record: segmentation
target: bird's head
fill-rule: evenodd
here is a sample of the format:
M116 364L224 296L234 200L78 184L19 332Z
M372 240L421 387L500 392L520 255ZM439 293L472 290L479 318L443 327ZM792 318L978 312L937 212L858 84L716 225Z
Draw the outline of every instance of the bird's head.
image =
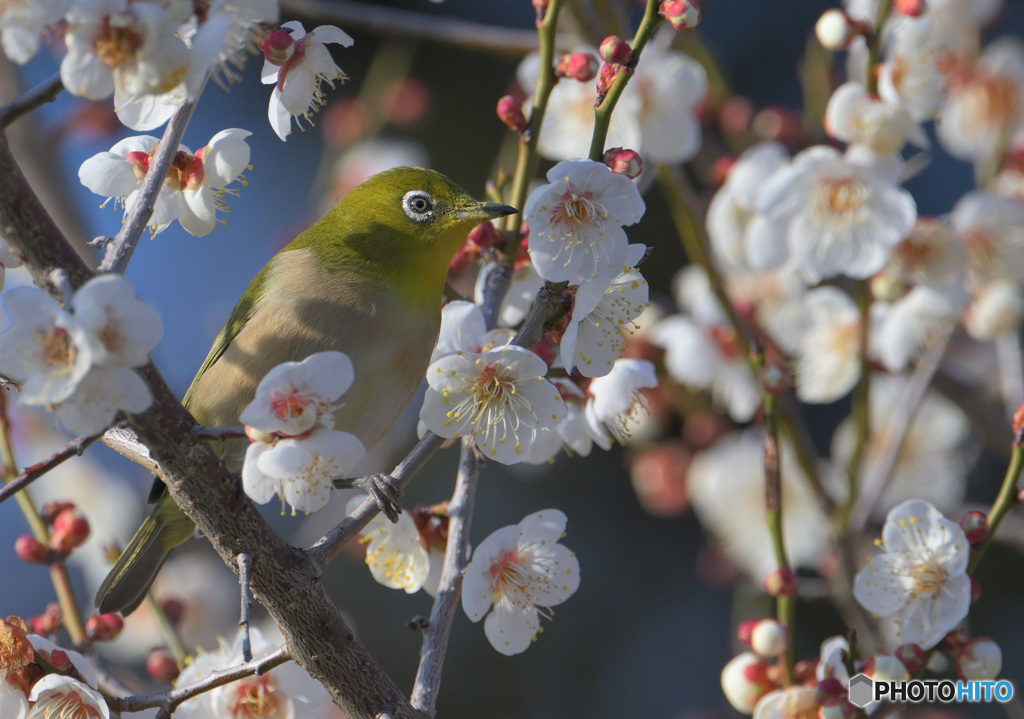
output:
M449 178L432 170L415 167L398 167L377 174L351 190L327 214L300 237L301 244L314 247L328 262L335 260L351 265L355 261L386 272L439 274L445 272L452 258L473 227L484 221L516 213L517 209L501 204L476 200Z

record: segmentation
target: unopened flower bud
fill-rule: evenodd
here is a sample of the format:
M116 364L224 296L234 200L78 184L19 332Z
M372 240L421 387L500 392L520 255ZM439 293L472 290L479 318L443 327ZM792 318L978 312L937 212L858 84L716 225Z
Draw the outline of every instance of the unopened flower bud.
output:
M701 19L701 10L694 0L663 0L659 7L659 14L672 25L675 30L680 31L691 30L697 26Z
M778 569L768 574L764 581L764 590L771 596L777 597L793 595L796 591L797 577L791 570L785 569Z
M926 659L926 655L922 647L915 643L902 644L894 650L894 655L904 666L909 673L914 674L923 666Z
M172 624L176 624L180 622L186 612L185 603L181 600L173 597L160 600L160 606L163 611Z
M295 51L295 43L288 31L279 28L269 33L264 39L261 48L263 50L265 59L272 64L279 66L286 64L292 57Z
M621 68L622 66L606 62L602 66L599 73L596 85L597 94L599 98L603 98L607 93Z
M30 623L33 633L43 636L52 636L58 632L62 624L62 612L58 603L49 603L43 614L31 618Z
M747 98L739 96L731 96L724 101L718 110L717 118L719 127L723 133L729 136L740 136L749 131L754 115L754 105Z
M985 542L988 536L988 528L987 515L983 512L975 510L967 512L960 520L959 523L971 545L977 545Z
M15 551L17 556L25 562L31 564L48 564L51 559L51 553L48 547L39 541L32 535L22 535L15 541Z
M752 128L754 132L760 139L769 140L775 140L788 145L797 142L803 137L803 126L801 117L791 110L779 107L767 107L757 113L752 122Z
M124 619L118 614L108 613L110 614L96 614L89 617L86 621L86 629L88 634L92 639L102 641L109 641L115 639L120 633L124 626Z
M765 619L757 623L751 634L751 646L755 653L763 657L771 658L778 657L785 653L789 646L790 639L788 630L786 626L773 619Z
M75 509L74 503L67 501L53 501L45 504L41 512L42 519L47 523L52 525L56 519L64 510L71 509Z
M451 272L463 272L476 260L480 257L480 247L467 239L457 251L450 263L449 268Z
M50 538L50 546L54 551L65 554L84 543L91 533L91 529L88 520L75 509L66 509L58 515L53 524L54 530Z
M638 177L643 172L643 161L639 154L635 151L627 148L612 148L604 152L603 159L604 163L616 173L625 175L631 179Z
M837 9L829 9L824 12L815 25L815 34L822 47L833 52L848 48L853 39L865 33L868 28L863 23L852 18L844 11Z
M754 628L756 627L760 620L754 619L742 621L737 628L737 636L739 640L745 644L750 645Z
M818 712L819 719L854 719L858 714L857 708L852 705L846 697L832 697L824 701L821 705Z
M863 673L877 681L905 681L909 676L905 665L893 655L879 653L868 659L863 668Z
M838 678L834 677L826 677L818 682L816 686L816 697L819 704L823 704L826 700L839 697L846 698L848 690Z
M495 247L501 245L504 241L504 236L501 231L490 222L483 222L472 229L468 236L468 240L480 247Z
M970 576L970 590L971 588L970 602L972 605L978 601L981 597L982 591L980 583L976 578Z
M909 17L916 18L924 14L927 10L927 5L926 0L895 0L893 6L894 11Z
M965 680L988 680L995 679L1001 670L1002 662L1002 652L998 645L989 637L979 636L971 639L955 654L956 668L960 677Z
M179 676L180 670L170 651L164 648L153 650L146 661L146 670L150 677L155 681L165 683L171 683Z
M605 62L618 65L626 64L630 60L632 53L631 46L622 38L616 35L610 35L603 40L599 48L599 52L600 56Z
M738 711L745 714L752 714L757 702L766 694L776 688L768 676L768 665L753 652L744 652L733 658L723 669L721 675L722 690L730 704Z
M596 77L600 65L598 59L590 53L583 52L564 54L556 65L556 74L582 82L589 82Z
M760 372L758 379L760 386L767 394L774 395L779 395L789 387L790 381L789 373L784 365L776 362L767 362Z
M527 125L527 121L523 112L523 106L521 101L507 94L498 100L496 111L499 118L510 130L521 134L525 129Z

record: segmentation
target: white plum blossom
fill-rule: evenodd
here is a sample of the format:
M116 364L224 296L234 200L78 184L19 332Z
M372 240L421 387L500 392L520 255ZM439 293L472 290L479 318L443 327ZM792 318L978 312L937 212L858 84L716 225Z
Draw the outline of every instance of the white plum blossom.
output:
M174 713L185 719L233 719L243 717L300 717L304 719L329 719L332 706L325 689L294 662L287 662L269 671L242 678L198 695L182 703ZM199 651L174 682L177 687L187 686L202 680L215 672L235 667L243 663L243 632L238 632L232 643L220 638L218 649L211 651ZM252 656L257 659L278 649L254 626L250 631Z
M4 304L10 323L0 335L0 372L20 383L19 401L28 405L47 405L60 402L68 398L90 370L93 360L92 343L83 327L53 299L30 287L15 287L5 294Z
M606 164L587 160L572 160L559 163L546 173L548 182L532 192L524 205L523 218L530 230L529 249L532 261L539 275L550 282L567 281L575 285L599 276L610 277L618 273L625 263L628 254L626 234L622 227L637 223L645 211L645 204L633 180L611 170Z
M1015 333L1018 329L1024 316L1024 294L1019 285L1009 280L997 279L989 282L977 290L975 297L964 315L964 328L970 337L980 342L990 342Z
M151 352L163 337L163 324L159 313L153 306L137 297L131 283L122 276L114 274L96 276L82 286L74 295L72 303L75 318L88 334L93 352L92 362L98 367L141 367L147 363Z
M521 462L529 451L538 431L555 426L565 413L565 406L556 388L546 381L547 366L540 357L521 347L506 345L479 353L456 352L436 360L427 370L428 389L420 413L420 418L428 429L445 438L471 437L484 456L504 464Z
M970 287L980 285L993 278L1019 280L1024 274L1024 208L1019 203L983 190L968 192L957 202L949 216L949 223L956 236L966 249L970 272Z
M372 575L377 582L389 588L402 589L407 593L414 593L423 588L432 595L436 593L436 583L433 592L426 585L432 565L430 554L422 540L415 522L409 512L403 512L393 524L381 515L376 515L360 533L360 543L367 544L365 561ZM364 497L354 497L347 506L346 512L351 513L364 501Z
M100 433L112 424L119 410L133 415L145 411L152 403L152 395L148 386L138 374L127 366L104 367L98 366L91 369L76 387L73 393L56 407L56 416L67 430L75 434L88 435Z
M5 681L0 681L0 715L8 719L27 719L29 708L27 699L25 695L20 689Z
M587 397L575 382L567 379L556 378L549 380L558 390L565 404L566 414L557 426L539 432L531 449L524 461L531 464L541 464L551 461L563 449L568 453L583 456L589 456L595 441L602 443L607 442L604 428L594 431L587 421L585 410Z
M14 62L23 65L36 55L45 26L56 24L63 16L71 0L9 0L0 6L0 46L7 57Z
M818 698L814 687L797 685L771 691L759 700L753 712L753 719L800 719L818 716L820 706Z
M724 435L710 448L696 454L687 472L687 494L702 525L714 536L733 563L758 582L777 568L769 532L765 524L764 433L754 429ZM781 449L782 510L784 515L783 534L788 557L794 567L814 568L828 548L830 532L828 520L821 511L810 490L808 481L796 462L795 456L788 444L783 443Z
M910 234L897 245L889 264L883 272L900 284L922 284L937 288L946 288L962 282L966 274L967 260L967 249L957 238L949 222L932 218L919 218Z
M237 189L227 187L237 180L245 184L243 173L249 166L250 150L245 140L252 133L239 129L229 129L217 133L207 145L193 153L184 145L180 146L157 196L150 224L154 233L160 232L176 219L187 232L196 236L205 236L220 222L218 211L227 212L229 208L222 202L226 194L237 194ZM81 183L95 193L123 204L127 216L138 199L142 185L159 142L158 138L142 135L127 138L118 142L107 152L100 153L86 160L78 170Z
M790 164L774 172L757 198L761 220L756 232L768 256L779 259L788 258L795 262L809 284L841 274L860 279L869 277L886 265L894 246L910 232L916 219L916 206L910 194L899 187L903 162L896 156L882 156L854 146L844 155L828 146L814 146L796 155Z
M189 39L195 64L204 69L212 68L213 77L222 77L229 82L242 79L235 70L241 68L246 56L245 47L253 38L254 31L260 24L275 23L279 15L278 0L212 0L201 21ZM205 61L197 61L197 56Z
M431 358L432 362L445 355L460 352L478 353L508 344L514 334L510 330L502 329L487 331L484 317L480 305L462 300L447 303L442 309L441 326L436 346Z
M883 99L871 96L862 83L850 81L837 88L830 99L826 110L825 123L829 134L845 143L862 145L879 154L886 155L898 152L907 141L919 147L926 148L930 145L927 136L902 104L890 103Z
M28 700L33 704L29 717L83 716L98 719L110 719L110 713L104 697L96 690L71 677L57 674L48 674L39 679L33 686Z
M355 42L350 36L335 26L319 26L307 34L299 21L291 21L285 23L264 41L265 62L262 73L262 83L275 85L269 104L268 116L275 133L284 141L291 132L291 122L294 117L301 129L300 117L311 123L312 117L324 103L324 94L319 84L324 80L333 88L335 80L343 81L347 77L335 63L326 47L328 43L349 47Z
M62 61L60 74L65 87L73 94L91 100L102 100L113 94L115 106L126 105L126 98L150 94L158 95L171 90L180 84L190 70L189 49L175 31L185 19L161 4L139 0L77 0L66 15L68 26L65 36L68 52Z
M782 259L763 255L764 250L773 249L760 242L760 237L748 230L757 223L750 223L757 210L757 197L767 179L773 172L787 163L789 156L784 146L777 142L763 142L755 145L740 155L730 169L725 182L715 194L708 207L706 225L710 248L721 268L726 271L743 271L748 269L777 266Z
M266 374L257 387L254 399L241 413L239 421L262 432L287 436L301 435L313 429L317 424L324 423L333 429L333 419L329 412L330 405L349 389L354 379L354 370L351 360L341 352L328 351L314 354L299 362L284 362Z
M560 348L561 361L567 372L575 368L585 377L598 377L610 372L614 362L625 349L627 336L632 335L636 320L648 305L649 287L636 266L647 250L643 245L630 245L623 271L607 283L596 279L583 283L577 290L570 320L562 337Z
M878 545L882 551L867 562L855 576L853 591L854 597L865 609L894 626L899 644L915 643L926 649L931 648L966 617L970 607L971 587L967 569L971 547L961 527L945 517L929 503L911 499L890 510L882 530L882 538Z
M862 318L857 306L849 295L835 287L820 287L808 292L803 299L808 325L800 339L794 381L798 398L809 403L825 403L835 401L849 392L855 385L860 375L861 332Z
M656 387L658 383L653 364L647 360L629 359L617 359L609 374L593 379L586 392L588 397L584 412L591 436L598 445L609 450L613 441L625 444L631 437L633 429L639 422L642 413L647 412L642 389Z
M908 294L891 304L877 302L872 306L871 327L871 353L890 371L899 372L905 369L911 361L919 357L927 344L935 338L948 334L956 323L964 309L968 299L966 292L959 286L941 289L920 285L912 289Z
M560 543L567 523L567 517L559 510L548 509L528 516L518 524L497 530L477 546L465 571L462 595L463 609L472 622L479 622L486 614L485 633L492 646L502 654L509 656L521 653L527 649L540 629L540 618L552 618L551 607L561 604L578 589L580 578L579 562L574 554Z

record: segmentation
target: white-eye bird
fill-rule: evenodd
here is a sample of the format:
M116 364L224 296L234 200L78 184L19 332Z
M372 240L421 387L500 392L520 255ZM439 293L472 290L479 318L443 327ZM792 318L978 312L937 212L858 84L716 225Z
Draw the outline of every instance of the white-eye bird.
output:
M257 385L269 370L286 361L301 361L314 352L341 351L351 358L356 376L335 416L335 428L356 435L369 450L393 424L423 379L439 331L442 295L450 262L472 227L484 221L518 212L503 204L476 201L447 177L425 168L399 167L374 176L345 195L331 210L272 258L245 290L182 401L200 424L213 427L239 426L241 412L254 397ZM194 524L178 507L158 479L151 497L156 505L123 552L96 595L99 612L131 612L138 606L170 552L193 534ZM218 450L233 469L239 468L247 441L231 440Z

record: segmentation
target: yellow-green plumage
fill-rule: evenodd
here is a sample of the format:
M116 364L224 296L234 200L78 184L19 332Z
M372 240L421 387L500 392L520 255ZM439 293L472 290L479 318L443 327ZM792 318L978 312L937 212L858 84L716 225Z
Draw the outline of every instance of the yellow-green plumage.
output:
M395 421L423 377L439 330L441 301L448 265L470 229L485 220L515 212L505 205L477 202L445 176L427 169L404 167L380 173L351 191L330 211L271 259L246 290L186 393L184 404L201 424L209 426L238 426L241 410L253 399L258 383L269 370L282 362L302 360L313 353L330 350L345 352L353 362L355 379L335 417L335 428L355 434L367 448L372 447ZM141 601L168 553L192 535L194 525L163 491L154 508L100 588L96 603L101 612L132 611ZM220 454L235 468L240 466L246 440L226 442ZM418 212L418 199L429 202L430 211Z

